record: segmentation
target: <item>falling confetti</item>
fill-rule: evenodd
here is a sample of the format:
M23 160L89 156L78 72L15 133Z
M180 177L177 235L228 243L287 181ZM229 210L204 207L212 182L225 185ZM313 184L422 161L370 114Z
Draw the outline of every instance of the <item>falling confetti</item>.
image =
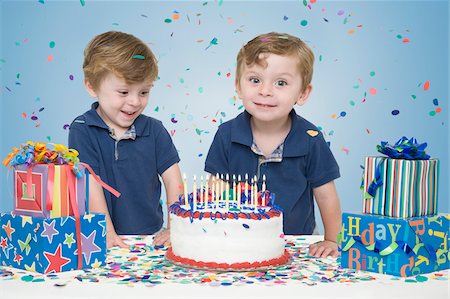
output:
M430 88L430 83L431 82L427 81L424 83L423 90L426 91Z
M307 20L302 20L300 23L301 26L303 27L307 26L308 22Z
M369 92L372 96L375 96L377 93L377 89L375 88L371 88L370 87Z
M205 50L209 50L207 49L214 45L218 45L218 40L215 36L210 42L209 44L205 49Z
M55 42L54 41L50 41L49 46L50 48L54 48L55 46Z
M401 112L398 110L394 110L390 113L395 116L399 114Z

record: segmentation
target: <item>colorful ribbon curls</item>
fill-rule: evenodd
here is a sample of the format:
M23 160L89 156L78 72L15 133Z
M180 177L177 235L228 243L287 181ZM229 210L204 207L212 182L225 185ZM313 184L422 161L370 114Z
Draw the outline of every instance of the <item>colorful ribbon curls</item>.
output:
M391 158L396 159L419 160L427 160L431 157L425 153L425 149L427 146L427 142L420 144L417 142L416 138L412 137L409 141L406 137L403 137L397 141L393 146L384 141L381 142L381 145L377 145L377 150L381 153L386 155Z
M15 147L2 162L5 167L24 164L28 166L35 164L46 164L69 165L72 170L78 179L84 176L84 172L80 170L79 165L78 151L73 149L69 149L65 146L61 144L56 144L50 143L48 144L40 142L33 142L29 141L25 144L22 144L19 149ZM48 149L50 144L54 149Z

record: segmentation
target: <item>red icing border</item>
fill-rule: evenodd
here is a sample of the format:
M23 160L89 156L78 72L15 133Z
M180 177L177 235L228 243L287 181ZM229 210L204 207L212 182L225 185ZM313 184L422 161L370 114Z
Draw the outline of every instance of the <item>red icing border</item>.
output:
M247 270L256 270L256 269L280 266L287 263L291 257L289 253L286 249L281 257L260 262L255 262L251 263L247 262L234 263L230 264L226 263L206 262L201 262L191 259L187 258L183 258L174 254L171 246L166 253L165 257L170 261L176 264L184 265L188 267L196 268L200 269L221 270L230 270L228 271L236 270L240 271Z

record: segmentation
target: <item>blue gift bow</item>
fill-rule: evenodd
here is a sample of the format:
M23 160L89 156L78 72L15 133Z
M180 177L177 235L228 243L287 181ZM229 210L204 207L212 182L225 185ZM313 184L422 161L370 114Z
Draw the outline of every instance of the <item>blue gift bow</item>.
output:
M427 146L427 142L419 144L414 136L408 140L405 136L401 137L393 146L384 141L382 141L380 145L377 145L377 151L388 156L393 159L421 160L427 160L431 157L425 153L425 149Z
M381 142L381 145L377 145L377 151L388 156L390 158L395 159L418 160L427 160L431 157L425 153L425 149L427 146L427 142L420 144L417 142L416 138L413 137L409 139L403 136L393 146L384 141ZM374 198L379 187L383 186L383 182L381 176L381 167L383 160L377 164L375 171L375 175L373 180L370 184L367 191L364 196L365 200L366 199Z

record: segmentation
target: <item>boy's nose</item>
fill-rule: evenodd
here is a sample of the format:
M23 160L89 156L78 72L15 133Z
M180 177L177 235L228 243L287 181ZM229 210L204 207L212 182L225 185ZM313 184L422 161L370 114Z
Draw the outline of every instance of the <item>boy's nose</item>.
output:
M128 104L129 104L134 106L139 105L140 101L140 99L139 95L129 95L127 99Z
M272 95L272 91L273 85L269 83L262 83L260 86L259 93L264 96L270 96Z

